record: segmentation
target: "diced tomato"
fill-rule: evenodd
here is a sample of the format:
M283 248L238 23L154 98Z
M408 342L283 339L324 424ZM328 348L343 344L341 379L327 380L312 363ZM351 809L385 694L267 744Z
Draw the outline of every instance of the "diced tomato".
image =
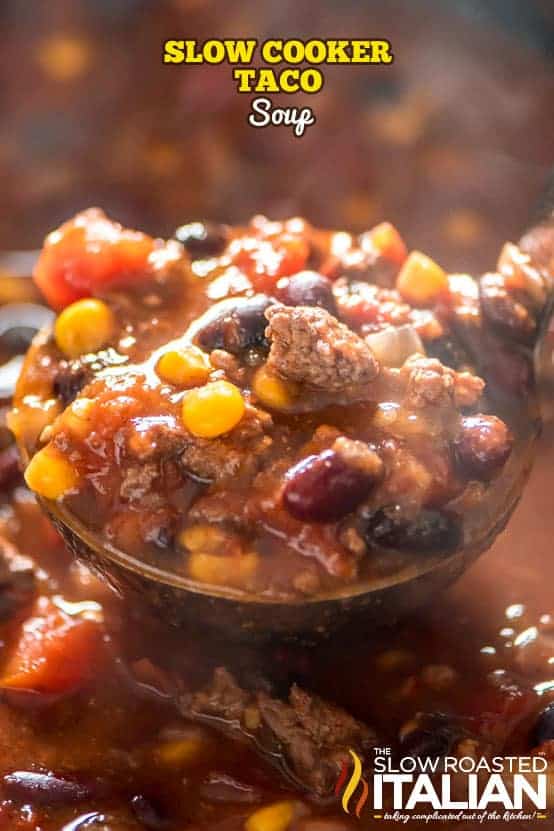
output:
M260 239L253 237L247 237L236 241L231 247L232 262L247 275L255 289L259 291L270 290L280 278L292 275L297 273L305 268L309 254L309 246L307 241L298 236L288 233L284 233L271 239Z
M22 689L46 693L67 693L78 688L93 675L101 649L103 630L100 621L78 615L70 615L59 609L51 599L42 596L38 601L33 615L23 625L20 637L0 679L0 686L11 689Z
M59 310L81 298L93 296L112 284L127 284L146 270L148 258L155 246L155 241L145 234L125 228L107 218L103 212L97 209L90 209L79 214L48 235L34 271L34 280L52 308Z
M383 222L374 227L370 232L370 238L373 246L383 257L396 263L401 266L407 257L407 248L402 238L396 228L390 222Z

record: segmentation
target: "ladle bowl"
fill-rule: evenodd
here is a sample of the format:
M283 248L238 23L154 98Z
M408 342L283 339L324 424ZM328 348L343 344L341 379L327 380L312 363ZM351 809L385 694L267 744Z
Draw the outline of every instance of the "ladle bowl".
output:
M122 595L143 606L146 614L151 613L171 625L181 627L210 627L228 637L243 638L275 636L296 638L327 635L348 624L363 632L394 624L405 615L423 606L460 576L479 555L489 548L508 521L518 501L530 470L539 423L531 418L507 467L475 514L465 518L465 539L459 549L444 556L422 556L421 561L392 576L369 580L340 590L311 598L284 602L230 588L197 583L181 575L139 560L101 539L72 515L62 503L41 500L43 506L73 553Z

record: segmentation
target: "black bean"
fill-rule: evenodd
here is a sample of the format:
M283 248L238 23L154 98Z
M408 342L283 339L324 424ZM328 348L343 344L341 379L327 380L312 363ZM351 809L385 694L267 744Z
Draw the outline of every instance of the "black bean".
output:
M9 355L20 354L26 351L36 332L46 326L51 324L54 318L53 312L45 306L29 303L10 303L0 307L0 348Z
M375 483L375 477L361 468L347 463L341 455L333 450L326 450L319 454L307 457L290 469L286 475L286 482L283 493L283 503L291 515L300 520L310 522L333 522L353 511L367 496Z
M192 259L198 259L214 257L222 253L228 241L229 230L226 225L210 222L193 222L179 227L175 233L176 238L182 243Z
M67 804L84 800L91 796L91 789L81 783L49 774L39 773L31 771L16 771L3 777L4 790L7 796L17 802L29 801L34 804L48 805Z
M276 301L262 293L249 298L241 298L225 301L212 307L200 320L196 333L195 340L202 349L209 351L216 349L223 349L233 354L238 354L249 349L269 348L265 335L265 330L268 324L264 314L265 310Z
M337 315L337 309L333 293L331 280L315 271L303 271L291 277L280 280L277 286L278 298L285 304L291 306L317 306L325 309L335 316Z
M539 746L548 741L554 741L554 702L551 702L539 715L532 732L532 742L533 746Z
M100 825L107 829L109 828L107 816L94 811L83 814L67 823L61 828L61 831L89 831L89 829L93 829L95 831L101 831Z
M53 389L56 396L60 398L61 402L64 407L68 406L77 396L87 381L88 373L79 361L61 361L53 385Z
M454 339L450 337L443 337L426 343L426 350L429 357L437 358L445 365L457 370L470 363L470 359L463 346Z
M133 812L136 817L148 831L166 831L169 827L169 821L161 815L161 811L142 795L135 795L131 801L131 807Z
M427 552L431 553L446 552L454 549L459 545L461 538L461 532L458 522L453 518L444 513L437 510L423 509L417 516L410 520L403 517L398 508L392 507L376 511L366 520L363 531L366 542L371 546L400 549L423 553Z
M463 724L461 720L440 712L419 714L417 718L417 726L401 738L401 749L402 755L420 759L431 758L439 758L451 752L459 741L471 735Z
M478 415L464 417L461 422L460 430L454 442L456 456L459 464L465 471L479 479L488 480L504 466L511 452L513 441L507 425L500 419L492 415L476 414Z
M406 736L401 743L402 755L419 759L434 758L439 758L445 755L449 752L451 741L449 737L442 732L416 728Z

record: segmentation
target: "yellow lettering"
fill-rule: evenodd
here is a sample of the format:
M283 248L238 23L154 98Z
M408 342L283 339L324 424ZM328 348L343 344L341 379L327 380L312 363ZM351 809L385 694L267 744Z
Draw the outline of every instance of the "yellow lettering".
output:
M256 40L252 39L246 40L224 40L224 44L229 62L233 64L240 63L249 64L252 60L256 44Z
M283 40L266 40L262 46L262 58L265 63L274 64L279 63L282 59L281 53L283 45Z
M206 62L212 64L219 64L225 59L225 48L222 42L217 40L207 40L203 47L203 55Z
M352 63L354 64L370 62L371 58L370 54L370 50L372 42L368 40L352 40Z
M305 60L309 63L318 64L326 62L327 52L325 41L313 39L315 40L308 41L305 46Z
M184 58L184 47L185 43L184 40L166 40L164 46L163 63L171 63L178 64L183 62Z
M303 71L300 78L300 85L303 92L312 94L320 91L323 85L323 74L319 69L309 68Z
M235 68L233 71L233 76L234 80L239 82L236 90L240 93L247 93L252 92L251 81L256 77L256 70L254 69Z
M276 82L273 70L265 68L261 68L259 71L258 78L255 89L256 92L280 92L279 84Z
M304 46L302 41L292 39L285 42L283 48L283 58L286 63L297 64L302 62L304 55Z
M392 63L394 57L390 50L391 44L386 40L377 40L372 42L372 56L371 63L379 63L388 64Z
M327 45L328 50L327 61L329 63L340 63L338 64L350 63L350 58L346 50L349 45L349 40L338 40L336 41L329 41Z
M299 73L299 69L285 69L280 73L279 80L281 90L287 93L293 93L299 91L299 84L298 79Z

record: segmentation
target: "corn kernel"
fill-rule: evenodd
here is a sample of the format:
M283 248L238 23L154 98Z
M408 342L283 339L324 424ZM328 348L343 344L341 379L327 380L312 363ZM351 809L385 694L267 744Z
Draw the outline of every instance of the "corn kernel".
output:
M240 391L235 385L223 380L209 383L198 389L193 390L184 397L182 409L182 416L184 425L193 435L203 438L214 438L230 431L239 423L245 411L245 404Z
M437 301L440 296L448 291L448 277L440 266L424 254L418 251L412 251L399 272L396 287L404 299L416 306L425 306Z
M108 342L115 328L114 317L109 307L103 301L93 298L87 298L73 303L61 312L55 323L54 334L57 345L68 358L77 358L84 354L98 351Z
M261 717L260 710L256 707L252 706L244 708L243 719L243 724L246 729L251 731L255 731L260 727L261 723Z
M179 534L179 542L181 546L193 552L202 551L213 553L224 548L229 542L228 534L221 528L216 526L205 524L197 524L187 528Z
M165 742L157 746L155 750L155 754L156 760L168 767L178 767L194 761L202 751L203 743L199 736L182 739L177 739Z
M287 831L294 817L294 803L287 801L282 801L263 807L250 816L245 823L245 831Z
M40 496L50 500L57 500L76 487L78 482L78 474L68 460L58 451L50 445L37 452L31 460L25 471L25 480L29 488Z
M194 552L190 555L188 566L189 576L196 581L213 585L231 586L244 589L257 570L259 563L259 556L254 552L248 552L243 554L227 556L204 552Z
M284 381L268 371L263 365L257 371L254 376L252 384L252 390L262 404L270 408L280 410L286 410L292 405L297 389L295 385Z
M162 380L177 386L190 388L205 384L208 379L211 368L208 356L197 347L191 346L179 351L172 349L161 356L156 367L156 372Z

